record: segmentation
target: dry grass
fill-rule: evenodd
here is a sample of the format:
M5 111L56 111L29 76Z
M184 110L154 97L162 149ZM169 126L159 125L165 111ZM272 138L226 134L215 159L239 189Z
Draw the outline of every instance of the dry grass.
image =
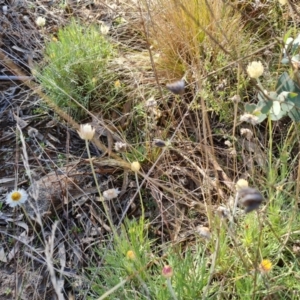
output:
M29 136L27 124L15 131L9 131L12 137L17 137L9 147L16 149L13 157L19 172L8 174L34 194L37 189L48 192L42 199L48 201L46 212L36 212L38 219L24 216L17 209L13 215L5 205L0 218L7 226L1 230L2 252L7 261L1 265L22 274L21 279L9 284L8 297L25 295L34 299L64 299L93 299L109 297L149 299L155 294L159 300L169 298L166 282L159 273L164 264L174 265L174 280L170 281L178 294L188 295L180 299L221 298L251 299L256 292L257 297L280 297L299 293L296 276L300 269L297 262L297 220L298 200L293 201L299 190L298 149L295 141L299 140L297 128L290 127L290 132L286 133L287 123L277 124L266 133L267 123L255 128L248 126L255 136L248 140L239 134L238 116L243 110L241 103L234 103L229 100L232 95L241 94L241 102L256 95L244 76L243 67L247 62L242 58L258 45L250 45L242 23L243 10L239 11L221 1L158 0L154 2L127 2L118 7L97 0L93 10L86 6L73 6L72 11L74 16L100 24L98 17L106 8L106 16L111 26L109 38L119 46L120 56L111 62L109 68L117 74L129 104L121 108L115 103L116 114L89 114L98 134L90 148L94 157L92 161L101 192L110 188L120 188L120 194L114 201L104 202L96 191L95 184L83 144L77 135L78 124L56 106L51 106L61 119L54 117L51 112L40 120L35 116L29 126L36 127L43 138ZM218 214L221 206L230 209L235 191L235 181L241 177L246 178L268 198L259 214L244 215L240 209L234 210L234 217L227 221ZM69 19L65 9L51 7L43 11L49 20L53 16L50 26L38 32L45 35L50 31L52 25L65 23ZM183 95L172 95L163 85L186 74L187 86ZM274 277L262 274L259 262L266 257L271 259L275 267ZM24 75L16 66L16 60L3 59L2 63L16 75ZM32 104L23 100L13 110L32 113ZM127 144L127 152L119 153L114 150L114 142L118 140ZM139 160L143 168L136 174L130 171L130 161ZM51 103L51 99L37 89L37 85L25 81L29 88ZM155 137L167 143L165 147L159 148L152 144ZM230 121L226 122L220 117L217 107L222 108ZM138 259L132 263L126 255L131 249ZM56 118L58 123L53 127L44 125ZM208 230L210 239L200 234L204 227ZM33 280L41 289L29 288ZM25 171L34 173L32 178L25 176ZM150 98L157 104L147 107ZM187 288L186 278L194 285ZM9 135L5 135L5 142L10 142ZM31 280L25 275L27 271L32 275ZM124 222L126 218L140 221ZM12 167L5 162L6 170Z
M161 54L161 60L159 65L159 70L164 71L162 77L172 79L180 78L186 72L191 72L190 76L195 79L203 76L210 70L206 70L205 59L213 60L212 69L219 66L217 60L220 54L229 54L233 58L237 58L245 44L245 33L242 31L240 14L229 5L225 4L222 0L207 1L203 0L199 1L185 1L173 0L161 1L157 0L152 6L151 17L149 25L150 36L154 46Z

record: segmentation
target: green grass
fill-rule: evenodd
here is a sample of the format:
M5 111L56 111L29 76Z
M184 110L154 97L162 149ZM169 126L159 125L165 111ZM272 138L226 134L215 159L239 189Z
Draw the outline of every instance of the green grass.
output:
M260 299L268 294L281 299L296 299L293 294L298 295L300 291L297 278L292 275L299 272L299 263L290 246L283 244L289 234L293 240L299 239L300 233L297 229L300 220L299 216L288 213L292 207L282 210L282 204L290 199L279 193L274 200L274 204L269 206L265 213L259 213L253 212L246 215L240 214L238 221L230 232L228 221L216 217L213 222L213 233L210 241L205 241L195 235L195 242L185 247L169 244L159 245L157 240L150 239L146 229L149 225L144 224L144 220L134 221L127 221L120 234L110 246L101 248L97 247L94 250L99 260L103 262L100 267L90 267L92 285L90 299L97 299L106 292L111 291L124 279L124 283L106 299L174 299L167 285L167 280L162 274L163 265L170 265L173 270L171 284L177 299L230 299L234 295L235 299ZM272 269L264 272L259 265L264 258L272 261ZM135 259L130 259L126 255L129 250L135 252Z
M111 106L121 92L121 90L114 87L115 80L117 80L117 75L108 69L108 62L115 56L116 52L114 47L105 36L101 35L100 30L97 26L85 26L81 24L73 19L67 26L59 30L56 38L46 44L45 49L45 59L44 66L38 68L37 76L40 81L42 86L53 101L60 107L79 120L87 116L87 109L96 112L101 107L106 107Z

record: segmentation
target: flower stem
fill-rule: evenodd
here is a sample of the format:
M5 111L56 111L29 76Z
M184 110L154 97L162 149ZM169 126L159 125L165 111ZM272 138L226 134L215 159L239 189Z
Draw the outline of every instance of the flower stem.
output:
M101 192L96 175L95 170L93 165L91 156L89 148L89 144L88 140L85 140L86 144L86 147L90 163L92 172L95 182L96 186L100 199L102 199L102 201L105 213L108 220L110 226L113 232L115 232L115 229L110 215L106 204Z
M141 190L139 184L138 178L138 174L139 173L135 172L135 177L138 190L139 194L140 202L141 203L142 217L144 220L144 208L143 201L141 193Z
M171 283L171 278L167 278L167 285L169 290L171 294L173 299L176 300L177 300L177 297Z

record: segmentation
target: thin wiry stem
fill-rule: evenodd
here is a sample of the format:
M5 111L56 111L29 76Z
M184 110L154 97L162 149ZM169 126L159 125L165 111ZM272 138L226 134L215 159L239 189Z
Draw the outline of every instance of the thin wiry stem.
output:
M106 217L107 218L110 225L112 231L115 232L113 223L111 219L109 212L102 194L100 188L96 175L94 167L92 160L91 153L90 154L89 144L88 140L85 140L86 144L86 147L89 159L92 172L96 186L100 199L102 199L103 206L105 211Z

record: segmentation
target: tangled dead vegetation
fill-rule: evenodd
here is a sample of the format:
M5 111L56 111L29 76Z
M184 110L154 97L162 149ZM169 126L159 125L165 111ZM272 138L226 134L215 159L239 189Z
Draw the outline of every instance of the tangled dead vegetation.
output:
M246 179L255 168L264 173L266 168L264 145L251 136L238 136L234 147L228 139L227 128L206 105L205 98L201 93L200 73L195 68L188 84L182 70L175 70L170 78L161 78L161 71L156 69L161 54L150 46L150 37L141 7L125 3L121 7L101 1L71 2L63 8L46 1L0 1L2 9L6 6L7 10L0 15L1 42L0 46L1 80L0 107L0 156L1 160L0 179L0 201L4 203L7 192L18 186L24 187L29 195L29 200L23 208L12 213L5 208L0 214L0 238L4 246L0 248L0 259L5 269L0 276L10 289L9 295L15 297L21 294L26 298L37 299L49 299L60 295L58 286L64 286L66 296L69 292L84 300L91 283L85 278L90 261L97 267L104 263L92 250L94 246L101 245L109 249L112 242L109 236L115 232L108 220L119 230L125 218L136 219L143 215L149 220L149 233L158 241L167 241L184 248L195 240L195 232L207 241L211 238L211 221L214 215L221 214L225 218L235 192L235 175L242 174ZM93 126L97 134L89 145L93 159L88 158L85 144L78 135L79 124L65 111L54 105L34 79L33 68L42 58L44 42L57 33L58 28L68 23L70 16L75 16L88 23L98 24L111 40L118 45L119 56L110 61L109 68L119 75L119 80L114 83L117 88L123 84L126 100L109 111L89 112L84 122ZM212 96L225 92L229 83L222 77L231 76L231 69L227 67L226 74L214 81L219 88ZM37 17L46 17L45 27L38 27L36 23ZM115 191L111 200L101 196L107 190ZM142 168L132 169L131 161L138 161ZM10 272L18 278L16 290ZM166 25L160 33L161 40L168 30ZM174 87L178 82L183 82L178 93ZM0 298L6 296L7 291L0 289ZM96 176L91 172L90 163L94 166ZM162 24L167 24L169 19L161 19ZM241 158L237 159L237 151L241 151ZM231 107L237 108L236 103L230 102ZM41 287L35 291L31 286ZM180 50L185 45L180 41ZM176 79L174 85L170 79ZM168 83L169 90L164 87Z

